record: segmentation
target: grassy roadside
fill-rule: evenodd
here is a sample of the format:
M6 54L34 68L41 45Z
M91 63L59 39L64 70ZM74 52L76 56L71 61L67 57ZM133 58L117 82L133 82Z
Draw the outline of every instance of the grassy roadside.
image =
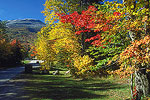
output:
M22 79L27 81L24 82L24 86L21 91L25 91L23 95L25 95L20 99L23 100L23 97L27 98L27 100L126 100L130 95L130 91L129 86L126 79L122 80L121 80L117 78L113 79L114 78L98 78L85 80L75 79L71 77L69 76L71 75L64 75L65 71L60 71L60 74L62 75L42 75L37 73L35 74L24 74L20 75L17 79ZM52 72L53 71L49 72L52 73Z
M30 63L30 60L23 60L22 62L23 64L27 64Z

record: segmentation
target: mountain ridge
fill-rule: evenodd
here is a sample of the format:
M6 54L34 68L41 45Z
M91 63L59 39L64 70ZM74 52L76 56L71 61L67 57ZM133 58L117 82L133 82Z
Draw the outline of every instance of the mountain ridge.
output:
M22 42L23 43L34 43L32 42L36 39L37 35L36 33L43 27L47 25L46 24L40 20L36 19L17 19L15 20L8 20L6 21L7 33L8 36L11 40L16 39Z
M45 24L45 23L40 20L36 19L18 19L14 20L7 20L6 23L7 21L6 26L9 28L15 28L26 27L33 28L37 27L41 28L46 25Z

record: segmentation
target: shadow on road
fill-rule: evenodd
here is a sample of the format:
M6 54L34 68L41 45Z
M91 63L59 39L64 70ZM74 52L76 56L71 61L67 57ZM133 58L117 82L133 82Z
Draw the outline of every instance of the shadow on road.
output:
M43 75L33 74L35 75L29 74L22 74L21 76L15 79L6 86L2 87L8 88L8 90L3 93L5 94L0 94L0 100L4 98L4 97L9 99L4 99L7 100L47 100L87 100L91 99L100 100L104 100L102 99L108 96L100 94L102 91L106 91L112 89L123 88L125 88L118 85L119 84L115 84L108 82L103 82L99 81L98 83L87 80L83 81L76 80L66 76L60 75ZM97 94L94 92L99 92L99 94ZM10 99L10 97L13 97L13 99ZM9 91L12 90L14 91Z

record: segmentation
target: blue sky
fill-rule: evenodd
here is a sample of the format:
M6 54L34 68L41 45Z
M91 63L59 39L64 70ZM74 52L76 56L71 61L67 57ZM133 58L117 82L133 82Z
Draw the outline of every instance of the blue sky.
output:
M46 0L0 0L0 20L9 20L20 19L31 18L38 19L44 22L44 14L41 13L42 10L43 12L44 8L43 4L44 4Z
M43 12L44 8L43 4L44 4L46 0L0 0L0 20L11 20L20 19L31 18L38 19L44 22L44 14L41 13L42 10ZM104 0L107 1L114 1L112 0Z

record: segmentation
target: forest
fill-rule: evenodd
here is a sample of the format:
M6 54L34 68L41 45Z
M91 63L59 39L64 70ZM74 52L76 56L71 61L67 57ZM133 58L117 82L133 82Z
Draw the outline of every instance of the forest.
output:
M34 58L35 57L40 60L45 61L40 65L42 66L40 70L44 70L51 71L54 67L58 67L67 69L74 78L81 78L86 80L90 77L94 78L95 77L119 76L120 79L127 78L130 80L131 96L132 100L141 100L141 98L149 96L150 92L150 0L122 0L118 1L88 0L46 0L43 13L45 17L46 26L42 27L41 29L37 34L37 38L34 43L30 48L30 56ZM2 22L0 25L0 56L0 66L3 65L9 61L11 63L18 63L24 58L25 54L25 50L17 40L10 41L7 39L7 35L5 35L5 26Z
M0 68L5 68L12 67L20 65L22 60L26 57L27 57L27 52L24 47L17 39L13 38L14 39L8 37L7 30L8 28L6 26L6 22L4 21L0 21Z
M150 57L150 7L149 0L126 0L118 2L116 1L109 2L109 1L103 3L98 0L71 0L73 1L65 0L65 2L62 0L47 0L45 4L44 3L45 9L43 12L46 18L45 19L46 27L43 27L39 33L38 31L38 39L36 40L34 52L32 56L36 56L40 59L44 61L42 70L51 70L51 66L63 66L68 68L73 76L79 78L86 78L92 76L118 75L122 78L131 76L131 95L133 92L133 99L135 95L134 95L133 91L133 84L136 88L137 92L135 99L138 100L142 95L146 96L149 92L149 85L147 84L149 80L147 75L149 71ZM139 84L143 84L140 88Z

